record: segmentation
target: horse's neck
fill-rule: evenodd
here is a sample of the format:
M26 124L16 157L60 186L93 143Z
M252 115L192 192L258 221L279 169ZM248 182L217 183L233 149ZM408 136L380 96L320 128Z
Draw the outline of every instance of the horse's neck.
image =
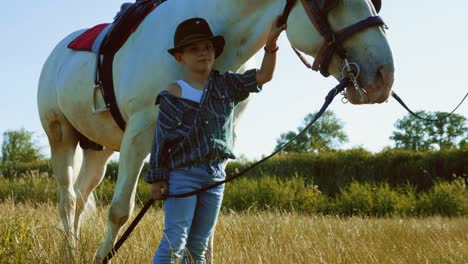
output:
M284 4L283 1L262 0L262 1L243 0L241 1L236 1L237 6L233 12L228 10L224 16L229 17L229 21L223 20L219 21L219 31L226 39L226 46L225 51L220 58L216 67L221 70L234 69L238 68L258 51L266 42L272 22L277 15L279 15ZM224 1L226 6L232 5L232 1Z
M273 0L254 0L249 4L249 0L240 0L236 1L228 0L168 0L149 15L127 42L119 51L114 60L114 70L116 76L120 76L122 85L117 84L115 89L122 89L121 96L126 97L131 97L141 93L154 94L154 86L164 89L168 83L182 77L183 68L166 52L168 48L173 47L173 35L178 24L189 17L201 17L207 20L215 34L224 35L226 42L225 50L216 61L215 69L221 71L236 71L256 53L265 44L273 18L281 12L283 1ZM137 89L130 90L125 87L137 87Z
M238 68L251 57L265 44L273 19L280 14L286 1L270 0L200 0L196 1L188 0L169 0L161 6L161 13L153 15L160 15L170 20L179 22L189 17L201 17L206 19L209 23L214 33L224 36L226 43L225 49L223 53L217 60L215 67L221 71L230 70L234 70ZM175 25L170 32L165 33L172 36ZM172 37L170 41L172 46Z

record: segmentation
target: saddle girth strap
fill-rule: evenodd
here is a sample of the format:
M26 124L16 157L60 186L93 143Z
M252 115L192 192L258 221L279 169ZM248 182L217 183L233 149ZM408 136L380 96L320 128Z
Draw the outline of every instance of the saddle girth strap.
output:
M102 95L107 107L108 107L110 112L114 119L117 124L122 131L125 131L126 126L126 122L123 117L121 113L117 104L114 87L113 76L113 66L114 54L106 54L103 58L102 65L100 69L100 74L103 87L103 91Z
M114 22L114 25L111 29L103 42L97 55L97 66L95 78L95 85L102 85L101 91L106 105L118 126L123 131L125 131L126 123L118 107L114 89L113 76L113 61L115 55L125 43L130 34L137 28L147 15L157 7L154 0L145 0L137 2L127 9L125 13L120 16L118 20Z

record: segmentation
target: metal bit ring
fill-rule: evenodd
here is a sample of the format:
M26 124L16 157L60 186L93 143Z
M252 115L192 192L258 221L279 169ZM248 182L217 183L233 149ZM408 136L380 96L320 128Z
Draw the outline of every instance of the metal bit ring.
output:
M352 84L358 93L361 101L363 102L364 101L364 97L363 92L357 80L360 74L360 68L358 64L353 62L349 63L347 59L344 60L345 64L342 70L342 74L343 78L344 78L348 77L350 80ZM352 66L356 67L356 74L353 70Z

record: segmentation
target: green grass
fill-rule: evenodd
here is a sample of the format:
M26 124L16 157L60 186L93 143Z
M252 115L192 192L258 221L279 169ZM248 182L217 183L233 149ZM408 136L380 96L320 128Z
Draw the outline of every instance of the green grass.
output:
M277 177L265 177L253 178L245 177L227 184L223 204L223 211L269 210L273 209L288 212L296 212L304 214L338 215L343 216L407 216L468 216L468 192L464 181L460 179L452 182L439 182L426 192L418 192L410 185L393 189L387 184L374 184L353 182L340 190L336 196L330 197L321 192L319 186L307 184L303 178L295 177L284 179ZM10 179L0 178L0 202L7 200L18 202L53 203L57 201L55 180L45 175L26 174L18 178ZM114 181L104 180L98 187L95 192L99 205L106 206L111 201L115 185ZM150 198L150 185L140 181L137 190L137 204L142 205Z

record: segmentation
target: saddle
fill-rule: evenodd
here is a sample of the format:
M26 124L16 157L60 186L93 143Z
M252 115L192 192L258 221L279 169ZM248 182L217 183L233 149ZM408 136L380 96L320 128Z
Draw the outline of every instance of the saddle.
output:
M105 111L109 111L120 128L125 132L126 123L121 114L116 101L113 80L113 64L114 56L124 44L129 37L138 27L147 15L152 11L160 4L167 0L137 0L135 4L127 3L123 4L121 10L117 15L113 24L104 24L98 25L88 30L70 43L68 47L75 50L96 52L96 64L94 77L93 102L93 112L96 113ZM82 135L81 134L79 139L80 145L83 149L103 150L105 148ZM99 109L96 105L95 95L100 92L104 100L104 106Z

